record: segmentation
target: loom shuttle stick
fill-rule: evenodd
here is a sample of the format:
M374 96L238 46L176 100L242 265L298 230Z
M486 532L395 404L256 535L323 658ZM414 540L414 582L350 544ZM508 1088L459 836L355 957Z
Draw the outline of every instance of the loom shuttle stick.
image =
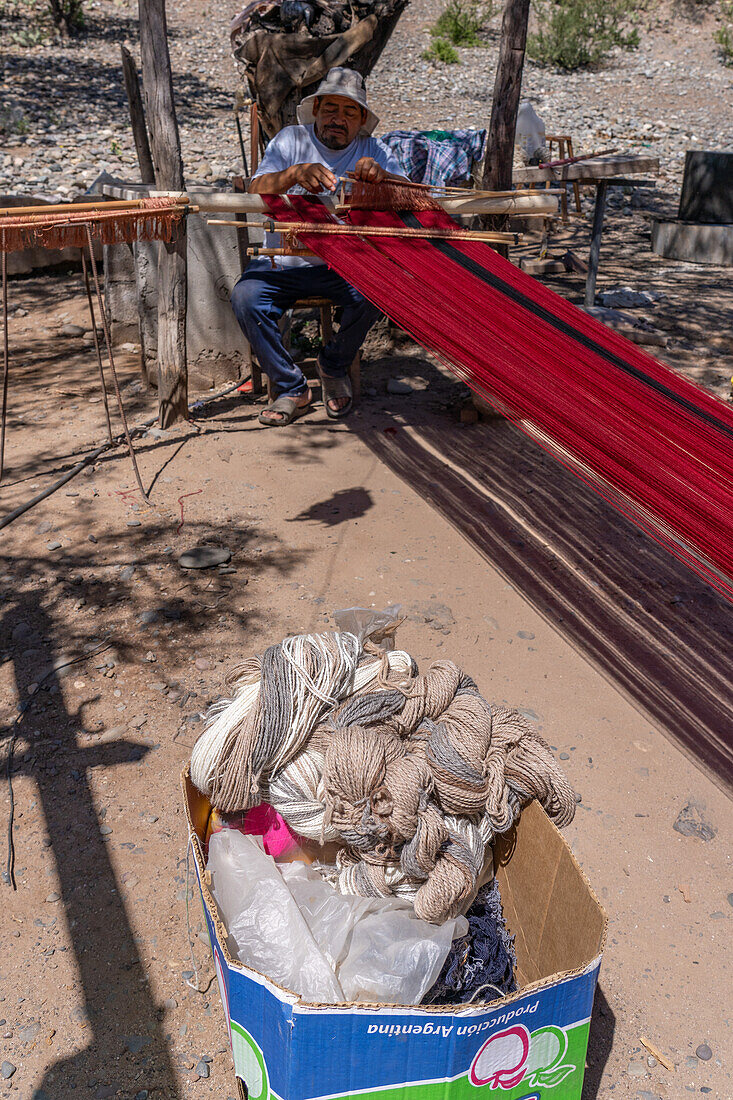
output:
M285 256L307 256L314 257L313 253L305 249L269 248L251 247L246 250L246 254L253 257L262 256L268 257Z
M546 191L514 192L495 198L491 193L487 195L466 191L459 196L444 197L440 195L434 197L445 212L452 216L463 214L516 214L535 213L547 216L555 215L558 211L558 192ZM268 209L259 194L221 193L214 195L195 195L200 214L235 213L268 214ZM352 207L336 203L335 209L336 213L349 211Z
M39 204L31 206L0 208L0 217L15 217L92 212L132 211L139 210L153 212L153 208L149 208L142 205L140 200L112 200L100 199L99 201L82 203ZM178 205L198 210L198 207L189 207L189 200L187 196L176 196L176 202L168 207L156 208L154 212L159 214L174 210ZM168 197L166 196L150 196L154 197Z
M558 197L562 191L555 189L541 190L521 188L507 192L470 190L461 188L454 193L435 195L436 200L448 214L454 216L461 213L478 214L534 213L552 215L558 213ZM270 213L259 193L226 192L204 193L193 190L193 194L200 213ZM179 199L184 202L189 202L189 196L184 192L162 191L150 191L148 197ZM117 201L120 195L129 194L128 190L118 186L105 185L104 193ZM333 201L337 196L320 195L322 201L327 198Z
M311 223L279 223L266 219L261 223L242 222L223 219L209 219L207 225L227 225L242 229L255 228L274 233L291 233L295 234L308 233L319 235L381 237L417 239L468 240L512 244L519 244L520 235L516 233L487 231L463 231L458 229L454 232L440 230L360 226Z

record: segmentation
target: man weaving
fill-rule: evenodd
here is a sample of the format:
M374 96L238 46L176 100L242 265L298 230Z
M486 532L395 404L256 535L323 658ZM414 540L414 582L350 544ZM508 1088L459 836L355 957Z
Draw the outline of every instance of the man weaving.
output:
M353 399L348 370L379 311L317 257L284 256L275 258L275 268L266 257L253 260L235 285L231 298L233 310L254 354L277 394L258 419L266 426L285 426L308 409L313 398L304 375L284 346L277 322L285 312L304 297L323 297L344 308L339 330L321 350L317 362L325 408L330 419L341 419L351 410ZM379 119L368 108L363 77L353 69L333 68L313 95L303 100L298 109L299 125L286 127L269 143L262 161L249 186L249 192L268 194L334 192L339 178L351 173L355 179L371 182L405 178L392 154L371 135ZM273 241L266 240L267 245L278 244L278 234Z

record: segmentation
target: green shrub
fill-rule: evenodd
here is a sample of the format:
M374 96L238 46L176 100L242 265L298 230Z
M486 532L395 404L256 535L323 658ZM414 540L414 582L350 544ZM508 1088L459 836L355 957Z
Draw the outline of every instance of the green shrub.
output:
M460 58L454 46L443 38L436 37L427 50L423 51L422 56L424 60L436 60L448 64L460 63Z
M630 19L636 7L634 0L537 0L538 32L528 36L527 51L530 57L542 64L568 70L574 70L597 64L604 59L615 46L631 49L638 46L639 36L635 29L627 29Z
M84 26L83 0L49 0L51 16L56 29L64 35L69 35L79 32Z
M721 0L720 6L723 23L721 27L715 32L714 38L720 49L722 60L725 65L733 66L733 0Z
M493 15L493 1L483 5L474 0L451 0L430 30L431 35L436 38L441 38L457 46L477 46L481 44L479 33L482 27Z
M13 44L27 47L43 43L55 32L64 37L77 33L84 28L83 0L0 0L0 23L4 23L3 36Z

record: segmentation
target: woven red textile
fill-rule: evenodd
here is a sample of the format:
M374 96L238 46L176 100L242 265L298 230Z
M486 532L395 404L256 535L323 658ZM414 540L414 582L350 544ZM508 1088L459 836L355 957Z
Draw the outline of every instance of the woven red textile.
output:
M733 596L733 409L680 377L640 349L518 269L481 242L340 237L303 233L298 238L427 348L439 355L467 384L493 402L525 431L729 598ZM355 211L348 216L352 224L457 228L442 211L413 214ZM323 205L301 197L266 197L274 217L312 221L332 220Z

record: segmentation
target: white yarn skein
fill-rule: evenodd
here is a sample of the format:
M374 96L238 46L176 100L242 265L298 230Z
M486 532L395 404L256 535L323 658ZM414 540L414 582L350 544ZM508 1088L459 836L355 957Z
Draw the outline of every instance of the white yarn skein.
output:
M260 689L260 679L239 685L233 699L221 700L209 709L206 726L193 748L190 765L191 780L198 789L208 796L211 792L213 775L229 738L256 705ZM377 677L382 664L377 657L364 659L356 666L354 657L342 654L340 674L332 691L339 698L344 698L365 687ZM297 692L305 689L306 676L302 666L302 647L287 646L283 642L284 651L293 668ZM396 650L387 654L390 669L408 680L413 666L412 659L405 651ZM324 695L324 684L313 685L319 697ZM292 742L289 737L279 758ZM305 791L315 790L309 783ZM309 640L316 640L318 636L309 636ZM341 636L339 636L339 651L341 651ZM296 642L297 637L285 641Z
M325 788L323 782L324 757L321 753L311 750L300 755L270 781L266 794L266 800L283 816L294 831L303 836L323 843L336 840L340 837L334 826L324 826L325 808Z
M291 718L289 734L269 766L272 774L293 756L293 746L304 743L324 716L324 708L332 709L344 694L357 666L361 650L360 644L355 635L346 632L335 634L337 653L327 646L325 637L318 635L293 636L284 640L281 647L282 655L289 665L289 695L291 707ZM322 655L316 680L309 674L305 662L305 653L314 648Z
M204 730L196 742L192 751L190 766L191 780L198 789L209 796L211 789L211 782L217 763L232 732L246 717L256 703L260 688L260 680L238 689L236 694L232 700L221 700L212 706L208 712L207 723Z

